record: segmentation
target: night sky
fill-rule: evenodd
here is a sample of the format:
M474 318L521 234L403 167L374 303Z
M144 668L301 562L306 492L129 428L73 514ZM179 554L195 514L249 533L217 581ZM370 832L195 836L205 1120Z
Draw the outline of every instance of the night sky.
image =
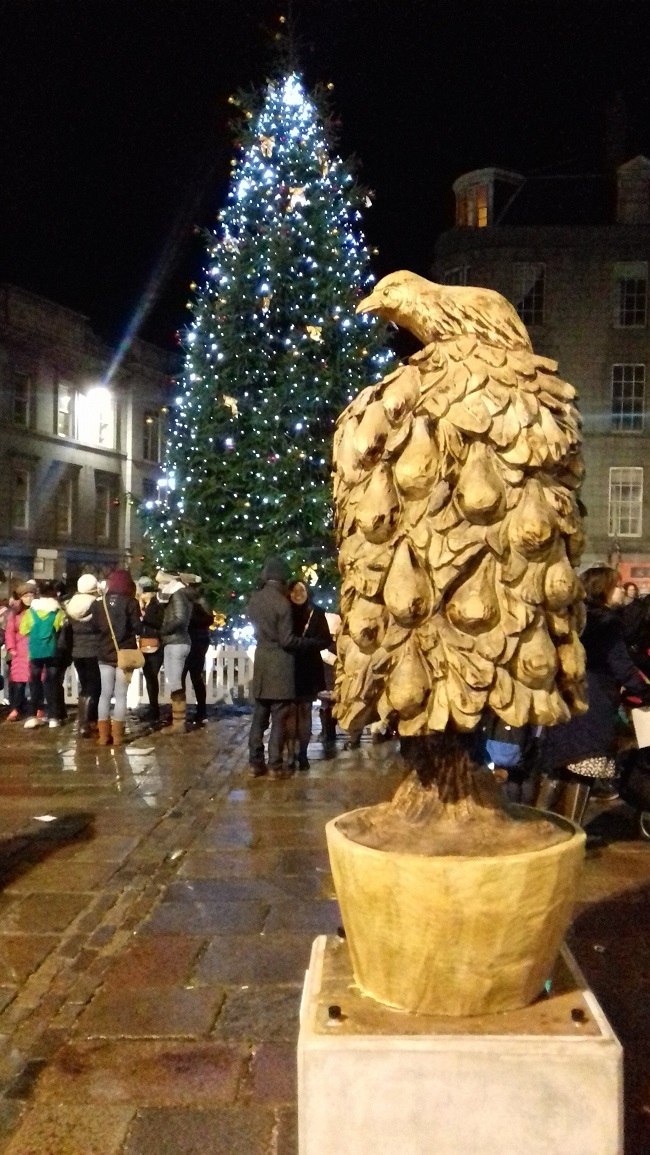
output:
M186 323L187 285L200 275L202 251L192 226L212 225L225 196L233 148L228 97L238 89L261 85L274 64L274 38L283 4L271 0L0 0L0 277L88 315L97 331L113 343L121 338L144 294L152 301L140 335L174 349L174 332ZM364 222L369 243L378 246L377 276L400 266L427 274L437 233L453 222L452 180L466 170L494 163L520 171L599 171L605 163L605 108L619 92L627 110L627 156L650 151L650 99L647 1L517 0L294 0L302 65L308 84L333 82L333 110L341 120L340 152L359 157L361 180L377 194Z

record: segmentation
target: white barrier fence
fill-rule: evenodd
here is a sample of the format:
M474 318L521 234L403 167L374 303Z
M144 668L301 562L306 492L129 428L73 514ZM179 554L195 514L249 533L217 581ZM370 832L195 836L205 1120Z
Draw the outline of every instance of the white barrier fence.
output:
M254 647L220 644L208 648L205 665L207 703L241 704L249 702L253 668ZM137 670L133 674L127 697L128 705L132 710L149 702L142 670ZM75 669L72 665L66 672L64 685L66 704L76 704L78 696L78 683ZM8 671L2 650L2 670L5 680L4 687L0 694L0 699L4 704L8 704ZM160 673L160 703L169 702L163 669ZM187 702L194 703L195 697L188 676L187 681Z

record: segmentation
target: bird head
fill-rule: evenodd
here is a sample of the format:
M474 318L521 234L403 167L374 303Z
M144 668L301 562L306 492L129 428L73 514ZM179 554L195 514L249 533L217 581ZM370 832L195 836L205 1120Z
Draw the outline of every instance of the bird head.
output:
M530 348L528 334L512 305L498 293L492 290L478 287L439 285L411 272L403 270L382 278L375 286L371 294L357 305L356 313L375 313L384 319L405 328L426 345L434 341L452 339L473 333L481 340L510 348L522 347Z

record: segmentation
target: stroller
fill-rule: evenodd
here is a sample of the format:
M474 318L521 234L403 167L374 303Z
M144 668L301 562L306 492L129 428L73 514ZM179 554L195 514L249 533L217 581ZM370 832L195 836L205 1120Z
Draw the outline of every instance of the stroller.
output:
M636 737L636 746L622 750L618 758L619 796L629 806L637 812L639 832L642 838L650 841L650 708L632 708L630 714Z

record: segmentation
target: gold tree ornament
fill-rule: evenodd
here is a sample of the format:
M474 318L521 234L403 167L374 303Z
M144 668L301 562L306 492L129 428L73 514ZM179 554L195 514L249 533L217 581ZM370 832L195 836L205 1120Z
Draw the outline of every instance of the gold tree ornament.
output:
M260 137L260 151L265 158L270 158L272 157L275 145L275 137L271 135L267 136L262 134Z
M316 325L306 325L306 331L308 335L313 341L318 342L322 342L322 326Z
M227 406L231 412L234 417L238 416L238 404L237 399L227 394L223 394L222 397L223 404Z
M307 204L307 201L305 195L305 186L300 186L298 187L289 187L288 192L287 211L291 212L299 205L303 206Z
M269 311L272 295L268 295L261 298L261 302L262 312L266 313Z
M318 582L318 567L315 563L311 565L303 566L302 565L301 570L302 577L305 582L311 586L315 586Z

